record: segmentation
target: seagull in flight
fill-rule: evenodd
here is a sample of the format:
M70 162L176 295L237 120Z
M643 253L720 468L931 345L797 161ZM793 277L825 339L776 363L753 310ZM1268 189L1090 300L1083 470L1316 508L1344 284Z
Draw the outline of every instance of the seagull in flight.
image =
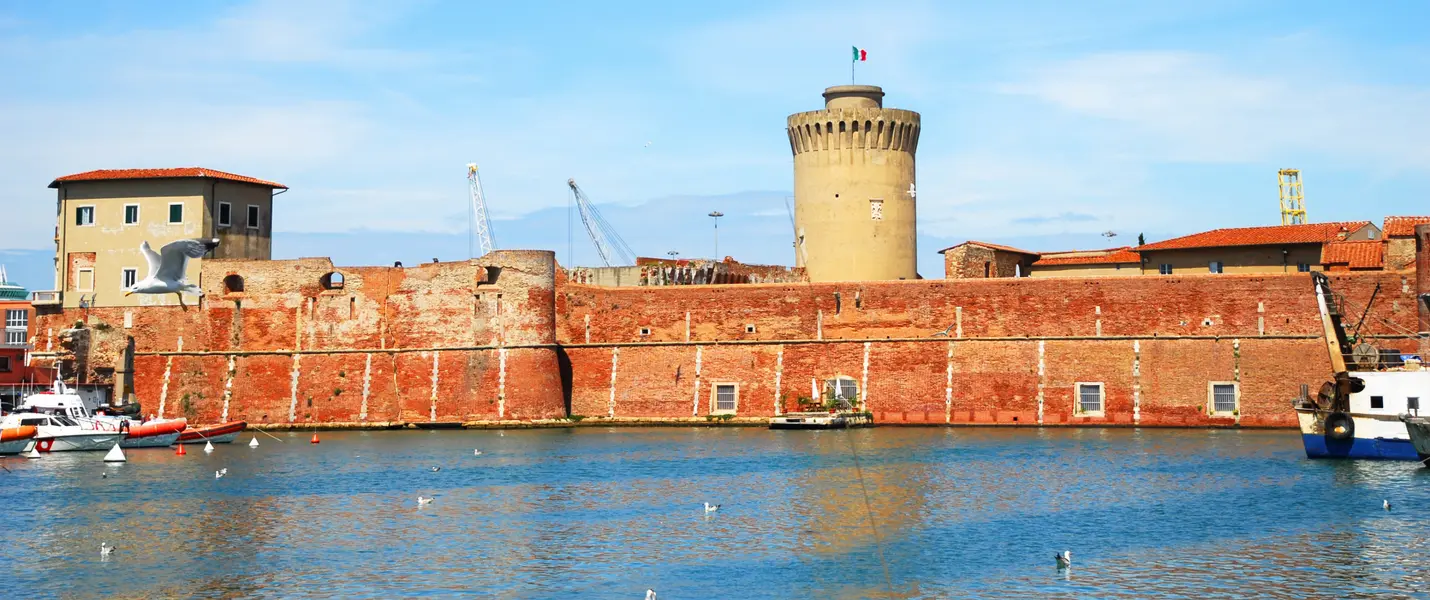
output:
M417 499L419 506L430 504L436 498L427 498L419 495Z
M1056 564L1058 569L1066 569L1070 567L1071 563L1071 552L1066 550L1061 553L1055 553Z
M187 307L183 302L183 293L201 296L205 295L198 286L186 281L186 271L189 259L200 258L217 247L220 241L216 238L206 240L198 239L179 240L164 245L159 252L155 252L146 240L141 244L140 251L148 263L149 271L147 276L124 290L124 297L133 294L164 294L173 293L178 297L181 308L187 311Z
M715 512L719 510L721 506L720 504L715 504L713 505L705 501L704 506L704 511L707 515Z

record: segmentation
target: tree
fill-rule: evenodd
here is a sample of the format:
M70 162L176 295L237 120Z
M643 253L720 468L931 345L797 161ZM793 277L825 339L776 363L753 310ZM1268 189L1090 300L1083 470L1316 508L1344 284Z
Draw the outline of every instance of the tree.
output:
M1138 245L1141 246L1145 245L1145 239L1143 234L1139 232L1138 239Z

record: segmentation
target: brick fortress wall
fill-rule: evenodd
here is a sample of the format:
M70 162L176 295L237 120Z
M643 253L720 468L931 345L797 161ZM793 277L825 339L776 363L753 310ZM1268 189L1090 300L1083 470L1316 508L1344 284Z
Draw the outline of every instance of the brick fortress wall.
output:
M1307 275L1202 275L1105 279L1071 278L607 288L570 283L556 268L551 252L498 251L476 261L401 267L334 268L326 258L283 261L205 261L202 284L208 296L199 310L158 307L70 310L38 316L39 350L56 350L84 383L122 379L124 346L134 336L133 389L147 412L189 416L195 423L238 419L273 424L528 420L573 415L661 419L703 417L711 411L713 384L738 384L739 417L759 417L792 410L814 383L840 375L857 381L869 408L881 422L1293 426L1289 404L1303 383L1315 387L1330 376L1310 281ZM1381 345L1415 351L1417 274L1409 271L1333 274L1333 287L1348 298L1348 314L1357 317L1378 283L1381 289L1362 333ZM1206 413L1209 382L1240 383L1240 414L1214 418ZM1077 382L1100 382L1105 388L1105 413L1094 418L1074 415ZM243 277L244 291L227 294L222 281L231 274ZM325 274L342 273L342 288L321 285Z
M334 267L327 258L273 261L209 260L203 263L202 287L207 295L200 308L159 307L74 309L39 314L36 331L45 337L38 346L61 356L82 383L113 383L122 375L123 349L129 335L134 339L133 390L146 412L186 416L193 422L244 420L254 423L365 423L559 418L566 414L553 332L554 254L544 251L497 251L478 261L399 267ZM69 329L78 321L86 324L79 330Z

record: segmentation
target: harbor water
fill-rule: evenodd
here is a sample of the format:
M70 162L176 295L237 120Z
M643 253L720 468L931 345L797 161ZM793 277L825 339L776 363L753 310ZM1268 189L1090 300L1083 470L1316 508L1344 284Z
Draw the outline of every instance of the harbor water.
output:
M978 428L886 428L818 432L731 428L587 428L546 430L325 432L315 446L307 433L258 434L259 448L247 447L251 433L214 451L130 450L127 463L106 466L97 452L0 459L0 567L7 589L29 597L368 598L400 597L641 598L652 587L662 600L744 598L920 598L1427 597L1430 580L1423 558L1429 551L1430 471L1410 462L1307 461L1295 431ZM1052 557L1071 550L1073 567L1060 572ZM105 542L119 548L105 559L99 550ZM707 516L703 501L722 505ZM418 495L436 498L419 507Z

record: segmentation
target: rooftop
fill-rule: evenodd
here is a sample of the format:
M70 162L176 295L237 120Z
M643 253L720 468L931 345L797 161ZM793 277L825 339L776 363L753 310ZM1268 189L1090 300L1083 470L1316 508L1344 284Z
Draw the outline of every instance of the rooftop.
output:
M1140 263L1141 256L1129 247L1125 247L1097 250L1072 251L1049 253L1043 253L1037 261L1032 264L1036 267L1075 265Z
M1383 226L1383 237L1394 237L1413 236L1415 226L1422 224L1430 224L1430 216L1388 216L1384 219Z
M21 286L8 281L7 273L4 266L0 264L0 301L7 300L25 300L28 296L26 289Z
M285 185L278 183L216 170L199 167L182 167L180 168L143 169L101 169L63 176L54 180L48 187L57 188L63 183L86 181L186 178L206 178L249 183L279 189L289 189Z
M1008 246L978 241L970 240L941 250L937 252L943 254L950 250L967 245L973 245L994 250L1022 254L1032 256L1039 256L1039 253L1024 250Z
M1384 247L1381 240L1366 240L1362 241L1348 241L1330 242L1323 245L1321 261L1323 265L1346 265L1350 268L1355 269L1365 268L1372 269L1378 269L1383 267L1384 253Z
M1348 235L1372 224L1368 221L1353 221L1309 224L1217 229L1139 246L1136 251L1150 251L1218 247L1323 243L1341 241Z

